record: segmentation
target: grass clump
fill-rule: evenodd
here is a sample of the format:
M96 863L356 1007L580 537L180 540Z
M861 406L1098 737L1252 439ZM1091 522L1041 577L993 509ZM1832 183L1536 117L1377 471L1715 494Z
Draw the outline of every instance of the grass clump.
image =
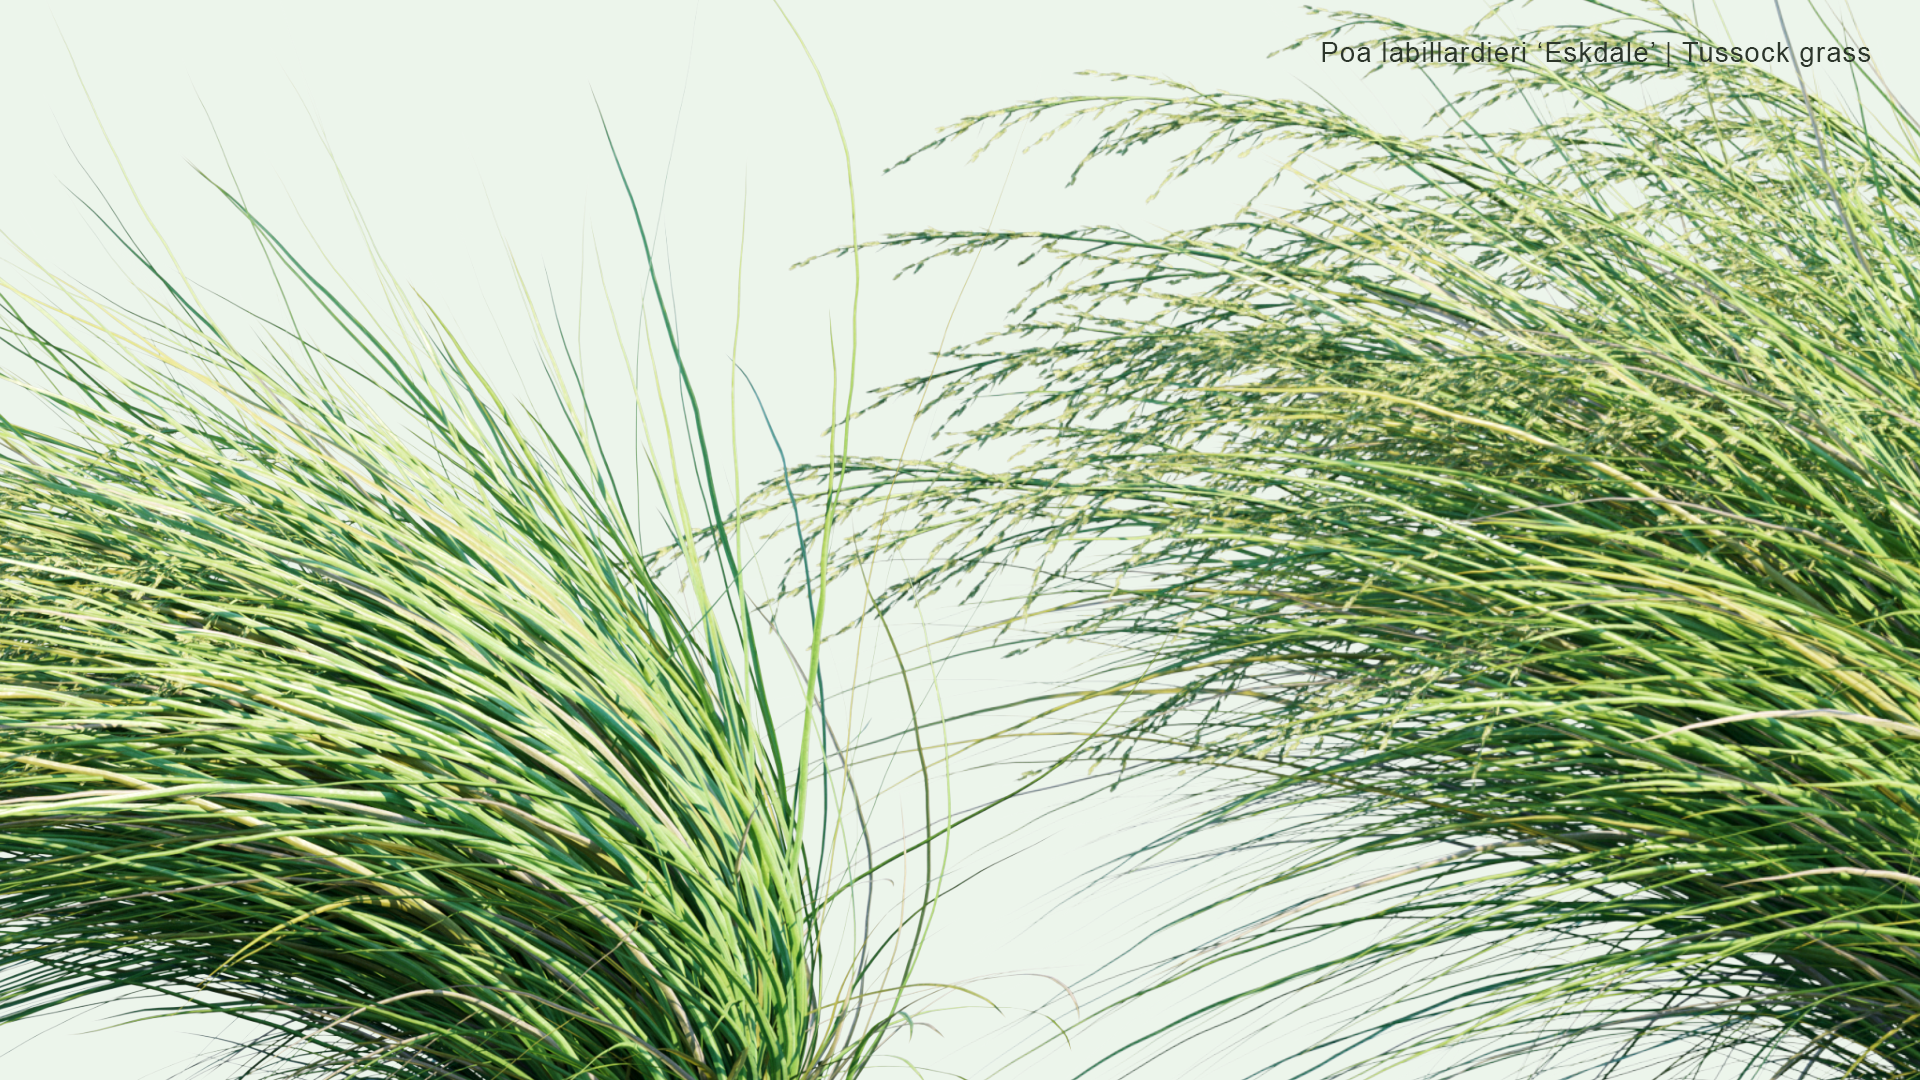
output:
M1752 64L1547 65L1533 60L1475 66L1424 136L1394 136L1328 105L1228 95L1160 81L1137 93L1048 99L968 118L935 145L1032 121L1104 120L1088 160L1188 136L1169 178L1241 151L1288 147L1272 176L1305 192L1291 208L1265 187L1228 223L1148 237L1120 231L919 233L886 240L954 255L1024 245L1056 263L1008 330L889 393L949 414L945 456L931 461L855 460L845 500L870 510L858 557L935 552L891 597L895 603L1011 565L1038 575L1026 603L1070 619L1060 637L1106 644L1117 659L1086 698L1123 697L1136 706L1080 752L1136 770L1202 767L1212 807L1169 834L1168 847L1238 830L1222 856L1268 859L1255 885L1197 889L1196 911L1232 902L1265 914L1162 973L1161 988L1238 963L1251 981L1134 1042L1160 1048L1290 990L1354 979L1394 987L1373 1015L1275 1064L1271 1075L1368 1075L1418 1060L1442 1076L1521 1066L1607 1074L1719 1061L1767 1075L1920 1075L1920 403L1920 177L1904 112L1888 135ZM1713 39L1669 8L1594 6L1605 24L1560 30L1603 45ZM1290 971L1281 953L1344 924L1378 929L1377 940L1328 963ZM1510 44L1477 28L1456 36L1344 13L1334 35ZM1029 448L1013 467L976 471L964 455L981 446ZM1353 882L1304 899L1280 886L1344 871Z
M821 1080L860 1073L891 1024L899 993L864 946L843 983L826 969L822 922L836 896L857 895L863 872L802 841L810 807L821 814L814 685L796 749L769 685L733 548L704 563L681 547L693 604L676 602L647 570L639 504L617 484L562 331L563 356L543 356L567 422L550 430L503 404L431 309L385 280L395 331L344 302L249 214L246 218L343 349L260 319L245 350L181 283L155 276L169 300L143 314L67 289L54 301L11 289L0 328L15 357L13 385L59 418L50 427L0 421L0 944L0 1022L32 1016L92 994L138 988L172 997L174 1010L220 1012L265 1026L255 1067L285 1077L468 1077L492 1080ZM698 430L691 467L648 457L670 510L665 539L675 542L723 514Z

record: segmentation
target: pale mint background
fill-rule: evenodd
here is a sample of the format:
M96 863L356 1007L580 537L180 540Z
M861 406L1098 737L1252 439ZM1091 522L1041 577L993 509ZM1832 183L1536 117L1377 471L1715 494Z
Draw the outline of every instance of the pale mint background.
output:
M65 188L93 199L95 181L135 226L144 207L196 282L271 307L258 249L191 165L225 178L221 144L251 204L300 251L327 250L347 279L367 283L365 256L334 171L336 161L389 265L439 306L503 386L536 385L523 308L505 257L510 248L544 308L547 273L569 323L587 267L587 325L606 319L591 243L604 255L613 294L630 327L639 248L621 203L590 95L597 94L669 267L680 324L703 383L723 395L738 283L744 299L737 359L759 384L791 458L813 452L826 415L829 326L844 358L850 335L851 263L840 259L789 272L788 265L850 239L845 163L821 89L779 11L763 0L513 3L23 2L9 5L0 40L0 231L48 270L125 292L103 233ZM1051 227L1106 223L1145 231L1225 218L1261 174L1266 158L1232 162L1146 203L1163 156L1098 166L1071 192L1060 187L1092 128L1022 158L1005 142L973 166L964 164L978 140L884 176L881 171L959 116L1035 96L1099 90L1079 69L1171 76L1200 86L1279 97L1321 95L1386 127L1413 131L1439 100L1362 81L1306 51L1267 55L1324 24L1293 5L1265 0L977 0L952 4L794 0L787 9L819 62L850 143L862 239L922 227ZM969 983L1002 1007L954 1010L895 1047L928 1074L988 1075L1048 1030L1032 1009L1072 1020L1051 979L1081 981L1187 891L1136 883L1070 902L1072 880L1129 848L1124 828L1165 818L1144 792L1003 840L1021 813L979 830L953 852L955 874L1003 860L948 899L921 978ZM898 259L875 255L863 262L858 383L871 387L925 370L930 350L990 330L1030 277L1006 259L943 266L901 283L889 280ZM170 1076L221 1029L178 1023L101 1031L108 1009L52 1030L25 1024L0 1032L0 1076L108 1080ZM1138 1077L1236 1077L1284 1056L1336 1014L1224 1030L1139 1069ZM1904 2L1876 0L1851 9L1892 83L1920 105L1920 27ZM1063 1080L1172 1010L1170 999L1009 1066L1004 1076ZM948 707L1002 693L1019 679L1053 674L1009 664L956 661L943 674ZM1771 2L1724 3L1732 40L1766 45L1779 35ZM1402 1L1375 8L1442 28L1465 26L1483 4ZM856 450L898 453L905 431L889 420L857 428ZM742 433L743 475L754 481L776 467L766 439L750 428ZM1797 44L1818 40L1806 5L1788 3ZM21 254L0 246L9 281L35 274ZM987 789L963 776L954 804ZM746 270L737 275L744 205ZM1550 21L1542 4L1515 17Z

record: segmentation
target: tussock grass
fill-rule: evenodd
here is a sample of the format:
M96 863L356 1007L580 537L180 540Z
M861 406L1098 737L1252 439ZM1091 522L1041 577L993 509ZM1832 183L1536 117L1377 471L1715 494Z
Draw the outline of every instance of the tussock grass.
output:
M1188 136L1169 178L1239 151L1287 149L1275 172L1309 193L1291 209L1260 193L1228 223L1153 237L1110 230L907 234L886 243L937 246L936 257L1015 245L1055 265L1006 331L889 394L947 414L947 456L931 461L854 460L847 506L868 511L859 558L934 550L894 603L1014 565L1038 572L1032 606L1072 616L1063 636L1113 648L1114 666L1086 695L1133 698L1129 722L1104 729L1083 753L1136 768L1212 768L1218 800L1168 839L1190 843L1309 805L1330 816L1243 843L1275 851L1265 880L1229 895L1196 883L1197 904L1262 903L1269 916L1183 961L1161 986L1234 962L1257 984L1141 1037L1136 1046L1161 1046L1287 991L1353 977L1391 991L1372 1018L1276 1064L1271 1075L1367 1075L1418 1059L1451 1076L1532 1065L1605 1074L1718 1063L1754 1076L1920 1075L1920 278L1920 177L1904 112L1889 134L1749 64L1548 67L1487 64L1419 137L1396 137L1328 105L1204 92L1164 81L1111 95L1048 99L968 118L934 145L1041 122L1101 122L1088 161ZM1712 40L1670 9L1596 7L1589 41ZM1380 939L1329 966L1291 972L1280 951L1347 923L1379 927ZM1385 857L1404 869L1304 900L1284 884ZM1338 33L1496 43L1346 13ZM1032 448L1013 468L970 470L966 451L989 444ZM1415 979L1399 961L1439 957Z
M0 1022L37 1014L87 995L137 987L267 1026L258 1067L274 1075L572 1080L798 1080L858 1074L897 1015L900 991L874 940L857 948L849 976L823 969L823 922L836 897L859 896L862 865L837 866L857 822L820 822L822 847L803 842L809 812L821 814L818 685L804 687L805 722L783 740L736 551L725 543L712 561L680 548L693 602L677 602L646 569L639 506L616 482L563 331L545 364L567 422L545 429L502 401L425 303L386 279L392 330L345 301L250 215L244 217L345 353L265 319L230 332L155 268L157 311L135 313L71 288L51 298L12 288L0 319L16 384L61 419L48 430L0 420L0 951ZM696 425L690 465L649 455L671 519L651 543L687 537L725 511ZM896 932L908 954L924 924L911 913ZM686 381L676 345L665 359L669 383Z

